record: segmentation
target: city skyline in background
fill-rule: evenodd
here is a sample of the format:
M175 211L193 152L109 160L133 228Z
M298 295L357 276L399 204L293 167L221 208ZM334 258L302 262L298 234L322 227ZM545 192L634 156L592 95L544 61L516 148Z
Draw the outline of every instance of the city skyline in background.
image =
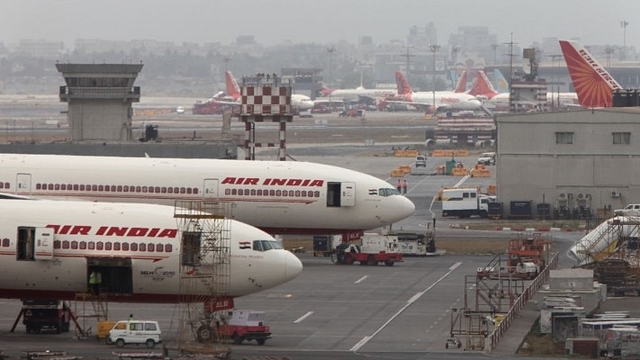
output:
M229 2L218 2L149 0L98 2L75 0L46 1L42 0L23 1L6 0L0 18L0 41L6 46L27 39L31 39L63 42L66 49L73 49L78 39L97 39L118 41L149 40L205 44L218 43L223 45L234 44L239 37L252 37L257 44L268 45L299 43L320 43L329 44L341 42L357 43L363 37L371 38L374 43L407 42L409 28L433 25L437 34L430 40L438 44L447 44L451 38L459 35L461 27L487 27L490 33L495 35L497 43L515 42L521 47L532 46L545 38L578 39L586 45L611 45L637 48L640 37L640 2L617 3L607 6L600 1L589 0L537 1L535 5L505 0L489 0L481 3L458 0L443 2L426 2L418 0L409 0L398 3L375 0L355 0L346 2L335 0L312 1L304 0L293 2L281 0L261 1L237 0Z

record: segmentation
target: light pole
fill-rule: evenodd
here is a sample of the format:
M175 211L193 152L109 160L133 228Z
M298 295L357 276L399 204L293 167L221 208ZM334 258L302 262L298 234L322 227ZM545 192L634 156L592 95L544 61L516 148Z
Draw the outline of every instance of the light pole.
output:
M329 88L329 112L331 113L333 109L332 98L332 91L333 91L330 86L332 79L332 56L335 51L335 47L326 48L329 55L329 79L328 83L329 83L327 87Z
M436 86L435 82L436 78L436 55L439 50L442 46L435 44L429 44L429 48L433 53L433 71L432 76L433 98L433 110L435 113L436 107L436 96L435 94L436 90Z
M620 24L623 29L623 45L622 60L625 60L626 58L626 29L629 23L625 20L624 20L620 22Z

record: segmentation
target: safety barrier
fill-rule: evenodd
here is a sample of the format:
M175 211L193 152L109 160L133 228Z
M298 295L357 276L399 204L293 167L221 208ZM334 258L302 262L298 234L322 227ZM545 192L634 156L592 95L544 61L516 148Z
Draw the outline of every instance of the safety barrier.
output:
M469 174L469 170L465 168L453 168L451 171L451 175L454 176L465 176Z
M403 170L399 169L395 169L391 171L391 177L402 177L406 174L405 173Z
M476 164L470 173L472 177L489 177L491 176L491 172L484 165L480 164Z
M447 150L439 149L437 150L433 150L432 152L432 156L435 157L453 157L457 156L460 157L464 157L469 156L469 152L466 150Z
M409 165L402 165L397 168L405 173L403 174L407 174L411 173L411 166Z
M396 149L398 150L394 150L394 156L399 157L415 157L420 154L419 153L418 150L406 150Z
M174 111L171 109L136 109L135 112L135 116L142 116L159 115L170 114Z

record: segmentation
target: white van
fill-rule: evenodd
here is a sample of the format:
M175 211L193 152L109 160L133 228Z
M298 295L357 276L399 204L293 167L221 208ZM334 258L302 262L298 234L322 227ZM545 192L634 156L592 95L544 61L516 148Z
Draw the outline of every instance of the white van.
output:
M161 342L161 331L157 321L141 320L123 320L116 323L110 331L107 339L107 343L111 344L115 343L117 347L122 347L127 344L145 344L147 348L153 348L156 344Z

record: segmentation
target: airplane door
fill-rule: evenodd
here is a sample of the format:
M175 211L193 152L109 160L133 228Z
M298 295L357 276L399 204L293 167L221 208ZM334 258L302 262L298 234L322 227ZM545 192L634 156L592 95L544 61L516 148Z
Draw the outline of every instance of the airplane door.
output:
M345 182L344 181L341 185L341 206L355 206L355 183Z
M35 228L35 260L51 260L53 257L53 234L54 236L53 229L49 228Z
M219 200L219 195L218 191L219 185L219 180L217 179L205 179L204 181L203 194L203 200L210 201L215 201Z
M29 195L30 195L31 191L31 174L22 173L18 173L17 175L16 182L16 194Z

